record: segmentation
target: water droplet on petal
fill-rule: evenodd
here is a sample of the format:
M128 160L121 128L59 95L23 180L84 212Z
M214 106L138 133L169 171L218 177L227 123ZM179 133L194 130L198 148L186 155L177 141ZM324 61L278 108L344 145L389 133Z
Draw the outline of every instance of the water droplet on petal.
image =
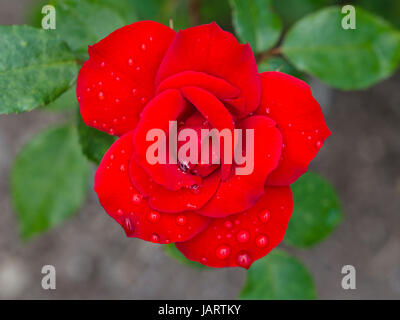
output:
M217 258L221 259L226 259L230 254L230 247L227 245L222 245L217 248L216 253Z
M186 217L184 216L178 216L176 219L176 223L181 226L185 225L187 221Z
M242 252L240 252L237 256L237 264L242 267L247 268L251 265L252 261L252 259L248 253L244 251Z
M100 91L98 95L99 99L102 100L104 99L104 93Z
M157 243L161 240L160 239L159 235L155 234L152 234L151 239L152 242Z
M120 167L121 172L122 171L125 171L126 169L125 165L122 164Z
M225 221L224 226L229 229L232 228L233 225L231 221Z
M142 50L146 50L146 45L144 44L142 44L141 48Z
M201 257L201 263L205 264L206 262L207 264L207 258L203 257L202 259Z
M159 213L155 211L150 211L152 212L149 212L147 217L149 221L153 223L157 223L160 219L160 215Z
M128 65L132 66L133 64L133 59L129 58L131 59L128 59Z
M242 230L238 232L236 236L237 241L241 243L245 243L249 241L250 236L249 232L245 230Z
M316 145L317 148L321 148L322 144L322 142L321 141L317 141L316 144Z
M105 62L103 62L105 61L101 62L100 66L103 68L104 66L105 68Z
M134 194L132 198L132 201L136 204L140 204L142 202L142 198L144 198L139 194Z
M259 247L263 248L267 246L268 244L268 238L264 235L259 235L256 239L256 245Z
M116 213L118 214L116 215L122 216L123 215L123 211L120 209L118 209Z
M133 226L130 219L129 218L125 218L124 225L124 227L127 233L129 233L133 232L134 228L133 230Z
M269 210L266 210L262 211L259 217L261 222L266 223L270 220L270 212Z

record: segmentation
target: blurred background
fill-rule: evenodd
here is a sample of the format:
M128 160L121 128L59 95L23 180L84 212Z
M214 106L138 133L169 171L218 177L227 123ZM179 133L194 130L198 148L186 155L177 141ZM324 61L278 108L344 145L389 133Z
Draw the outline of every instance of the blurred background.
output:
M122 229L103 211L91 187L87 201L77 214L58 227L28 241L20 240L16 216L11 206L9 184L10 170L17 153L25 142L48 125L62 122L66 114L38 110L17 115L0 116L0 298L73 299L236 299L247 275L244 270L232 269L215 270L190 268L166 256L161 247L139 240L126 238ZM313 248L305 250L284 247L293 255L300 258L313 275L319 299L400 299L400 72L367 90L346 92L330 88L313 78L311 82L312 90L323 108L327 123L333 134L311 165L311 169L325 177L333 184L339 194L344 214L343 221L330 237ZM31 8L39 1L31 0L0 0L0 24L27 24ZM57 271L57 289L46 291L41 288L42 266L47 264L54 265ZM352 264L357 270L357 290L342 290L342 266ZM312 9L300 4L302 1L282 1L293 8L284 20L287 25ZM365 1L369 10L399 22L400 12L395 9L383 11L376 3L385 1ZM231 16L217 17L224 28L231 29ZM209 19L213 19L212 8L203 13ZM191 18L198 21L198 14Z

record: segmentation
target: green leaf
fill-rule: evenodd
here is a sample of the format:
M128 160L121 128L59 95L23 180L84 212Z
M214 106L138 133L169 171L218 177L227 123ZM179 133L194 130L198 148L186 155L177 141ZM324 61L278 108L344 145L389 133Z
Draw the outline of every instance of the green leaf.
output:
M396 0L358 0L358 3L364 8L381 16L389 21L398 28L400 28L400 21L399 17L400 11L400 1Z
M308 172L304 175L296 182L292 186L294 205L293 214L289 222L284 241L288 244L297 247L309 247L321 241L331 234L340 223L342 219L342 214L338 197L334 189L330 183L317 174Z
M192 261L187 259L176 247L175 244L166 244L168 245L164 245L164 250L167 255L181 263L191 267L204 269L207 268L207 267L197 262Z
M76 131L73 127L64 126L47 130L37 135L24 146L17 156L12 170L11 183L11 189L12 199L19 221L21 233L25 239L56 226L76 212L84 200L87 191L89 168L87 161L81 152Z
M244 42L249 42L250 46L252 47L253 51L257 53L265 51L273 46L278 40L282 30L281 22L279 18L271 9L271 0L250 0L246 1L240 0L231 0L231 3L233 11L233 25L240 39Z
M306 80L306 76L302 73L297 70L288 62L284 59L279 57L272 57L267 60L262 62L263 63L258 64L258 69L260 73L270 71L279 71L296 77L305 81Z
M201 24L205 24L210 23L214 21L224 30L229 31L233 31L231 11L231 8L228 0L217 0L219 1L211 0L201 0L200 3L200 20Z
M306 268L299 260L283 251L275 249L264 258L257 261L251 266L247 273L247 281L240 294L240 299L267 300L307 300L316 299L316 292L312 278L309 272Z
M78 72L78 66L70 50L67 45L49 32L37 29L27 26L0 26L0 114L29 111L41 105L45 105L57 98L58 96L72 86Z
M47 105L43 107L43 110L50 111L63 111L75 108L77 108L78 104L77 105L76 91L75 87L72 87L69 89L61 95L55 100Z
M112 136L108 134L88 126L84 123L78 109L77 116L77 124L79 137L79 141L82 149L83 154L90 160L97 164L100 163L105 153L116 140L116 137Z
M284 0L272 0L274 9L282 20L285 26L289 26L291 25L305 15L329 5L333 5L337 0Z
M359 8L356 8L356 29L343 30L341 22L344 16L340 7L330 7L307 16L294 25L288 33L283 46L283 52L297 69L312 74L328 84L344 90L361 89L366 88L389 76L394 72L400 61L400 32L394 29L385 21Z
M126 0L122 1L102 0L54 0L49 3L54 6L56 10L56 29L48 32L55 33L66 41L79 58L83 59L87 59L87 47L97 42L115 30L125 25L132 23L136 20L133 5L130 1Z

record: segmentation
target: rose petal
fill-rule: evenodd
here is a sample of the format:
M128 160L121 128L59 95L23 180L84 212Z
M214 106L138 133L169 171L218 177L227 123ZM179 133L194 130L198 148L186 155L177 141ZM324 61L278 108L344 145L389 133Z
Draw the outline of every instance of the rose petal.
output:
M106 153L96 173L95 180L95 190L98 195L101 204L108 214L120 224L124 229L128 237L136 237L148 241L160 243L168 243L188 240L206 227L209 223L209 219L189 211L173 214L159 212L155 211L148 205L147 201L132 184L129 176L128 169L129 163L133 153L132 137L133 133L131 132L126 134L117 140Z
M152 141L147 141L146 138L149 131L153 129L159 129L163 131L168 139L169 127L169 121L175 121L191 107L182 96L178 90L174 89L169 89L156 96L153 100L151 100L141 114L140 120L135 131L133 142L137 161L145 170L149 174L153 180L162 185L167 189L175 191L185 187L190 187L194 185L201 185L202 178L182 171L177 164L168 162L169 156L168 148L166 148L165 159L167 163L159 163L151 164L147 158L147 151L150 146L156 142Z
M155 90L154 81L157 70L175 34L173 30L161 24L150 21L142 21L118 29L102 40L89 48L90 59L84 63L77 80L77 95L83 120L88 125L111 134L119 136L135 128L140 112L148 101L153 97Z
M236 123L238 128L243 130L243 140L246 135L245 129L254 129L254 147L251 151L251 155L254 156L254 168L252 172L246 175L236 175L236 169L245 166L233 165L232 174L226 181L222 181L214 197L201 209L196 212L203 215L213 217L222 217L234 214L248 209L264 194L264 185L267 177L277 166L281 153L282 141L282 137L273 120L263 116L253 116ZM242 149L246 150L244 144Z
M157 94L167 89L178 89L189 86L201 88L214 94L217 98L222 100L229 99L233 99L237 98L240 94L240 90L223 79L207 74L203 72L189 71L186 71L173 75L163 80L157 88Z
M244 45L240 44L231 33L223 31L216 23L198 26L179 31L172 43L161 65L156 77L156 81L157 85L170 76L186 71L193 71L202 72L225 80L234 86L240 89L241 93L239 97L234 99L226 100L232 106L234 111L241 116L249 114L258 107L260 99L260 81L256 62L252 50L248 44Z
M267 185L288 185L296 181L302 174L306 172L310 162L316 155L322 146L325 140L331 133L326 124L320 107L318 103L313 97L309 86L304 82L296 78L286 74L278 72L266 72L261 74L261 78L263 91L260 106L257 110L257 114L266 115L275 121L282 134L284 147L282 150L282 157L277 168L269 176L267 180Z
M229 158L229 162L225 162L224 149L225 140L221 138L220 149L221 175L222 180L226 180L229 175L231 169L233 158L233 153L235 148L233 139L234 135L234 123L231 115L222 102L215 97L214 95L203 89L196 87L183 87L181 91L185 98L189 100L210 124L221 133L225 129L229 129L232 139L232 144L227 148L232 156Z
M248 269L254 261L263 257L267 254L282 241L293 209L293 202L290 187L266 187L264 196L252 207L248 210L230 217L213 219L206 229L190 240L176 243L177 248L189 259L203 264L210 267L234 267L238 266Z
M130 177L133 185L139 190L141 194L148 197L149 204L153 209L173 213L189 210L195 210L204 206L207 201L214 195L218 187L220 180L219 170L203 180L202 184L193 188L185 188L175 191L171 191L156 183L149 177L143 169L136 161L134 157L131 158L129 169Z

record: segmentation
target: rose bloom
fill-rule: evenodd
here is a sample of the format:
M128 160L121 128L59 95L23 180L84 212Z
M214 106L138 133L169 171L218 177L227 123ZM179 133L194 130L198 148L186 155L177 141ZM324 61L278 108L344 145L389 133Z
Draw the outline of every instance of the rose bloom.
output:
M253 52L248 44L239 44L233 35L220 29L215 23L190 28L177 32L161 24L150 21L142 21L120 28L89 48L89 60L82 65L77 82L77 95L83 120L89 126L120 137L104 155L95 176L95 188L101 204L108 214L122 226L128 237L134 237L160 244L175 243L178 249L189 259L211 267L250 267L253 262L263 257L283 240L293 208L292 194L289 185L294 182L304 173L330 133L318 103L313 97L308 84L294 77L280 72L259 73ZM155 142L145 140L150 129L158 128L168 133L169 121L179 121L178 132L185 128L200 129L254 129L254 147L251 154L254 159L254 169L249 175L237 175L235 169L245 164L226 162L221 156L221 164L174 163L150 164L146 159L146 150Z

